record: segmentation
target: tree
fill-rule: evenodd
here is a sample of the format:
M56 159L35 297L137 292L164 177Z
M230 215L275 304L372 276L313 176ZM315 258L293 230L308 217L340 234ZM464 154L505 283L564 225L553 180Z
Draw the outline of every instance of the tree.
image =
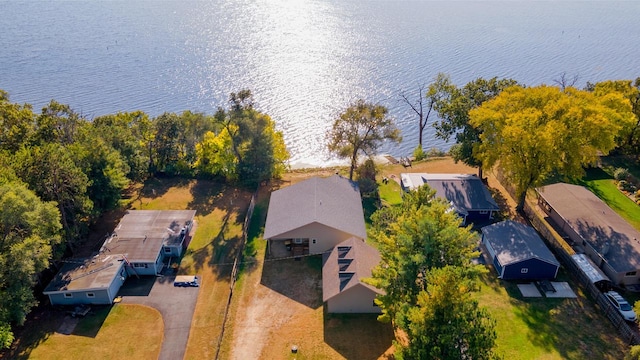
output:
M488 80L480 78L468 83L462 89L455 86L447 75L439 74L434 83L430 85L429 91L438 94L434 107L441 120L433 125L436 129L436 136L447 141L454 135L457 143L452 146L451 153L455 161L460 161L472 167L478 167L478 176L482 179L482 162L474 156L473 150L481 141L479 129L469 125L469 111L481 105L486 101L496 96L506 88L517 84L516 80L492 78Z
M397 350L395 355L400 359L435 359L490 358L483 356L491 352L495 338L493 323L467 292L476 289L477 276L485 271L483 267L472 264L471 260L479 254L475 249L478 237L467 227L460 227L461 221L445 200L435 197L435 191L425 185L406 194L400 207L379 209L372 217L371 239L377 243L381 254L381 263L372 270L372 278L365 281L385 292L374 300L382 309L381 321L389 321L406 336L395 342Z
M64 239L69 247L73 250L76 244L87 231L88 220L93 216L93 204L87 193L87 189L90 183L89 178L76 163L70 150L59 144L51 143L22 149L12 158L12 167L17 175L44 201L55 201L59 210L64 233Z
M431 87L425 93L425 84L418 85L418 96L416 101L414 102L410 100L407 94L403 93L400 94L402 101L408 105L417 116L419 133L418 138L418 145L419 149L424 150L423 145L423 134L434 106L434 104L437 100L438 92L434 91Z
M75 142L79 127L85 120L72 110L69 105L59 103L53 100L48 105L43 108L41 113L36 120L36 128L35 141L37 144L50 143L56 143L64 145L68 145Z
M622 130L618 142L618 147L621 152L636 157L640 156L640 77L635 79L635 81L627 80L606 81L594 84L590 84L591 89L596 95L601 96L613 92L618 92L623 94L631 103L632 111L635 116L635 122Z
M129 168L127 176L130 180L137 181L143 181L149 170L149 161L146 159L149 145L140 129L141 124L147 123L144 126L150 127L148 116L143 112L139 111L122 113L97 117L91 123L95 134L103 139L110 147L119 152Z
M254 186L265 180L280 177L287 167L287 162L290 157L285 145L282 132L276 130L275 123L269 116L255 109L251 92L247 90L243 90L238 93L232 93L229 100L230 106L228 111L220 108L214 116L214 121L217 128L217 133L209 132L197 147L198 157L197 164L200 170L210 171L214 175L223 175L228 179L238 179L248 186Z
M353 181L353 173L358 164L360 153L369 156L374 155L378 147L386 140L397 142L401 141L400 133L394 124L391 118L387 117L388 110L384 106L367 103L362 100L359 100L348 108L335 120L331 129L327 132L328 150L341 158L348 158L350 161L350 169L349 178Z
M398 360L407 359L449 359L453 360L464 359L492 359L497 357L493 352L497 336L495 330L495 321L489 315L486 309L479 307L477 300L471 297L471 291L477 290L477 285L467 277L463 269L459 267L447 266L430 270L427 275L427 288L419 293L416 306L406 307L399 317L399 326L406 333L408 342L404 344L395 341L396 349L394 355Z
M223 128L217 135L213 132L208 132L204 135L204 139L196 145L196 155L197 159L195 166L200 174L210 175L223 177L228 181L232 181L237 180L237 159L232 150L232 140L227 128ZM235 131L235 128L231 128Z
M474 150L474 156L482 161L484 167L490 168L499 163L508 182L514 185L519 209L523 208L527 189L541 185L549 176L558 174L567 178L576 178L583 175L583 166L595 163L600 153L606 154L615 147L618 134L621 129L634 121L630 103L622 94L614 91L602 96L568 87L563 91L555 87L543 86L528 88L515 86L505 90L495 98L486 102L480 107L470 111L470 124L480 131L481 142Z
M416 305L419 291L426 290L425 276L431 269L451 265L466 268L470 274L479 270L471 264L471 259L479 254L475 250L476 237L468 227L460 227L461 220L455 213L449 210L450 205L446 201L435 197L435 192L426 185L406 194L402 206L397 209L377 211L372 218L374 223L371 237L378 245L381 255L381 263L374 269L371 284L386 292L377 298L383 313L380 320L394 320L403 307Z
M161 172L165 172L172 175L176 175L181 173L182 168L179 163L184 158L185 130L185 126L180 117L174 113L165 113L154 119L155 133L153 144L154 152L156 156L156 171Z
M0 149L15 152L33 136L35 120L35 116L30 105L26 104L22 105L10 103L8 94L4 91L0 89Z
M32 289L36 279L36 275L47 268L52 254L52 247L60 242L60 215L54 203L42 201L20 181L9 181L4 178L0 178L0 240L0 348L8 348L13 340L13 335L11 331L11 324L22 325L31 308L37 304Z

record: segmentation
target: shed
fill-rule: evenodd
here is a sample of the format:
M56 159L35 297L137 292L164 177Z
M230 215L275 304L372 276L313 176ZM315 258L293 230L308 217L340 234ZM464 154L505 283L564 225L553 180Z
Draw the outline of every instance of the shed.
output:
M531 280L554 279L557 274L560 264L537 233L532 227L513 221L509 220L482 227L482 242L489 254L491 260L500 278L506 280Z

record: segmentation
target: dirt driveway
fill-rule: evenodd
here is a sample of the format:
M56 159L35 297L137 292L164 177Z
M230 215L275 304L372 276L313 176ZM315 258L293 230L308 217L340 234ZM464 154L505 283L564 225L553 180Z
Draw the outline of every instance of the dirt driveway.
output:
M122 303L146 305L155 308L161 313L164 324L164 337L159 358L161 360L172 360L183 359L191 325L199 288L195 287L173 287L174 276L150 277L146 276L141 278L129 277L119 293L122 298Z

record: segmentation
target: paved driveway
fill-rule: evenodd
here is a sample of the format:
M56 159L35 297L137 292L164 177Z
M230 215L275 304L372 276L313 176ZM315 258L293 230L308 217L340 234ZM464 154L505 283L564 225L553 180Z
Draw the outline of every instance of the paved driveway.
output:
M164 339L159 358L161 360L172 360L183 359L199 289L195 287L173 287L174 276L168 276L150 277L146 276L139 279L134 277L129 277L119 293L122 298L122 303L140 304L152 307L158 310L162 314L164 325Z

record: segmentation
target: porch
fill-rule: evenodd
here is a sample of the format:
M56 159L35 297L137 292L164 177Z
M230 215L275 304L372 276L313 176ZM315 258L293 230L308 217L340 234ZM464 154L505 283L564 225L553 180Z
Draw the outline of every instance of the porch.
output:
M296 238L298 239L270 240L269 241L268 248L268 253L270 257L274 258L295 257L300 257L309 254L309 239L304 239Z

